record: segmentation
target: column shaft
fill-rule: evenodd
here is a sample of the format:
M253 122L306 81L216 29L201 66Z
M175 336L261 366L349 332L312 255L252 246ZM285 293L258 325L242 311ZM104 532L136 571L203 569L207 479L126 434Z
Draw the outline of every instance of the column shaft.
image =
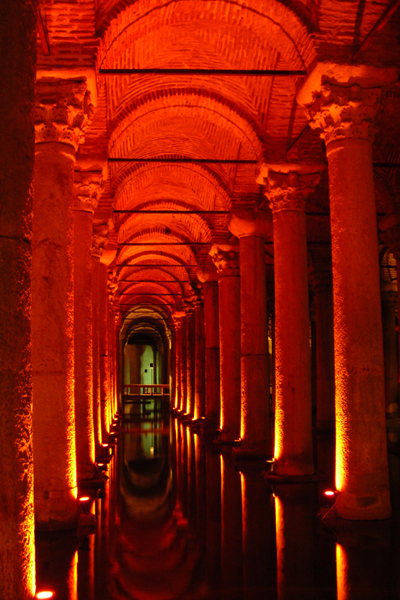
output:
M203 303L199 303L195 309L195 381L195 385L194 394L195 398L194 409L194 419L198 419L205 416L205 339L204 316L204 310Z
M339 514L344 518L382 518L390 516L390 509L386 444L383 354L376 214L372 162L372 143L365 139L348 138L329 143L327 147L330 185L334 312L336 407L336 486L340 493L337 504Z
M268 342L266 280L264 238L260 236L249 236L239 237L240 257L241 299L241 435L242 441L237 453L256 455L272 455L272 436L270 420L269 395Z
M396 333L396 304L397 296L396 292L382 292L382 317L383 337L384 359L385 385L386 415L390 416L394 416L398 414L399 410L399 393L398 370L397 344Z
M45 529L62 528L74 525L76 516L76 462L74 396L73 263L73 219L72 214L74 149L65 144L57 143L36 144L32 278L32 337L34 454L35 458L35 511L37 526Z
M327 286L319 288L317 284L315 291L316 317L316 367L317 371L316 375L317 397L317 427L324 427L333 428L335 423L335 399L334 359L333 320L333 303L332 286Z
M240 438L240 431L241 390L240 365L240 278L236 275L227 275L221 277L219 281L219 323L220 345L221 408L220 417L221 441L232 442Z
M101 262L99 266L100 271L99 276L99 287L98 291L99 297L99 344L100 366L100 392L101 414L101 422L102 442L106 443L108 439L109 427L110 400L108 376L109 364L109 359L107 343L107 337L108 333L107 326L107 314L108 310L107 293L107 266Z
M96 457L101 454L102 434L101 422L102 422L101 412L100 389L100 358L99 335L99 300L100 278L100 262L98 256L92 256L92 265L93 287L95 291L93 295L92 314L92 329L93 351L93 413L94 433Z
M0 101L0 170L1 192L0 249L0 321L1 333L0 356L0 473L2 490L0 496L0 597L5 600L31 600L35 587L35 567L32 436L32 398L30 305L31 267L31 246L29 242L31 231L32 194L31 190L34 158L34 139L31 121L34 103L34 95L37 1L17 1L3 5L0 25L0 36L2 47L8 49L0 54L0 71L2 78Z
M282 475L304 475L313 473L312 436L311 379L309 332L308 287L305 215L303 211L291 210L274 212L275 295L275 325L276 397L275 420L275 472Z
M184 317L182 320L181 330L182 328L182 335L181 340L182 340L180 356L181 359L180 364L180 402L179 411L186 414L187 390L187 375L186 358L187 354L186 333L186 327L187 317Z
M204 308L205 330L205 382L206 388L205 392L206 398L206 425L211 429L218 429L220 417L220 363L219 330L218 295L218 281L204 281Z
M92 242L92 213L84 210L74 210L74 332L75 354L75 407L77 470L78 480L90 479L94 474L95 449L94 442L93 411L93 357L92 334L92 256L91 252Z
M195 376L195 348L196 340L195 338L196 334L194 313L192 310L186 314L186 357L187 379L186 378L187 385L186 406L185 413L193 417L194 409L194 398Z

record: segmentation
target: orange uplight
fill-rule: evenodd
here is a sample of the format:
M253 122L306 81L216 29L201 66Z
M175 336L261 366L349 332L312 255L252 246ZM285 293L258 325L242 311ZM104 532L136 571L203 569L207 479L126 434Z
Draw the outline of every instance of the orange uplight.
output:
M37 593L35 597L38 599L48 599L53 597L54 596L54 592L50 591L43 591L38 593Z
M80 497L79 500L79 502L86 502L90 500L90 497L84 496L85 497Z
M335 496L336 492L331 490L326 490L325 492L324 490L324 495L328 497L332 497Z

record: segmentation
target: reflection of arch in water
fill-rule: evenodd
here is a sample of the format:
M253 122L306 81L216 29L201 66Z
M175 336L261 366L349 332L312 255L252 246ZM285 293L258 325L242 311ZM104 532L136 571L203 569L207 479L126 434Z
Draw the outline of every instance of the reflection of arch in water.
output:
M119 501L116 507L117 512L115 521L116 525L112 530L112 541L110 557L112 568L110 595L114 600L152 600L157 599L174 600L185 596L192 587L200 558L199 544L187 520L183 515L177 495L169 444L168 435L155 433L154 438L154 456L148 458L143 435L125 434L123 451L119 454Z

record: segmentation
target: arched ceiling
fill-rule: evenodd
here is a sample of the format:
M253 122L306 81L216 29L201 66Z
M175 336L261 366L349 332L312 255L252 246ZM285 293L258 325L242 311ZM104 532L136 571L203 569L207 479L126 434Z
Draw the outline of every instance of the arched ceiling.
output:
M116 274L117 295L125 329L141 319L154 319L169 331L173 314L182 310L184 300L200 290L195 271L210 261L208 254L212 243L237 242L227 228L231 208L265 205L262 188L256 183L257 162L282 160L316 162L326 161L323 143L317 132L308 128L305 114L296 102L296 91L317 59L348 62L391 2L339 2L335 0L78 0L43 0L41 7L51 54L46 55L38 44L38 69L46 73L57 68L57 74L91 70L96 73L96 110L80 152L80 160L108 160L107 179L94 223L112 223L109 240L119 248L111 266ZM374 150L374 161L397 163L400 153L398 139L400 96L398 84L384 98L385 107ZM326 172L307 205L307 235L315 253L329 242L329 203L328 180ZM378 66L397 64L400 57L398 38L400 15L398 10L360 58ZM394 213L398 208L400 169L377 168L375 174L378 213ZM287 75L221 74L220 70L283 70ZM209 69L209 73L159 73L155 69ZM148 69L134 74L108 74L104 69ZM268 244L267 263L273 262L273 248Z

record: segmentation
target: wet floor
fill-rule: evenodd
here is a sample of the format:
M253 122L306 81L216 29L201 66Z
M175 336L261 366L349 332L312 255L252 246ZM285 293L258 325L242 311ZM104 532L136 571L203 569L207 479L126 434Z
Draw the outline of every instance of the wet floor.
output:
M155 414L150 410L144 415L124 415L114 456L108 467L106 487L98 494L92 490L86 490L91 499L81 507L83 523L76 532L37 535L37 589L52 589L56 600L331 600L400 600L400 471L398 429L394 426L389 431L393 518L380 522L351 522L337 519L323 493L333 482L333 435L321 433L315 437L316 459L321 480L314 483L268 485L261 475L263 463L235 462L229 453L220 454L210 441L206 441L183 423L167 415Z

